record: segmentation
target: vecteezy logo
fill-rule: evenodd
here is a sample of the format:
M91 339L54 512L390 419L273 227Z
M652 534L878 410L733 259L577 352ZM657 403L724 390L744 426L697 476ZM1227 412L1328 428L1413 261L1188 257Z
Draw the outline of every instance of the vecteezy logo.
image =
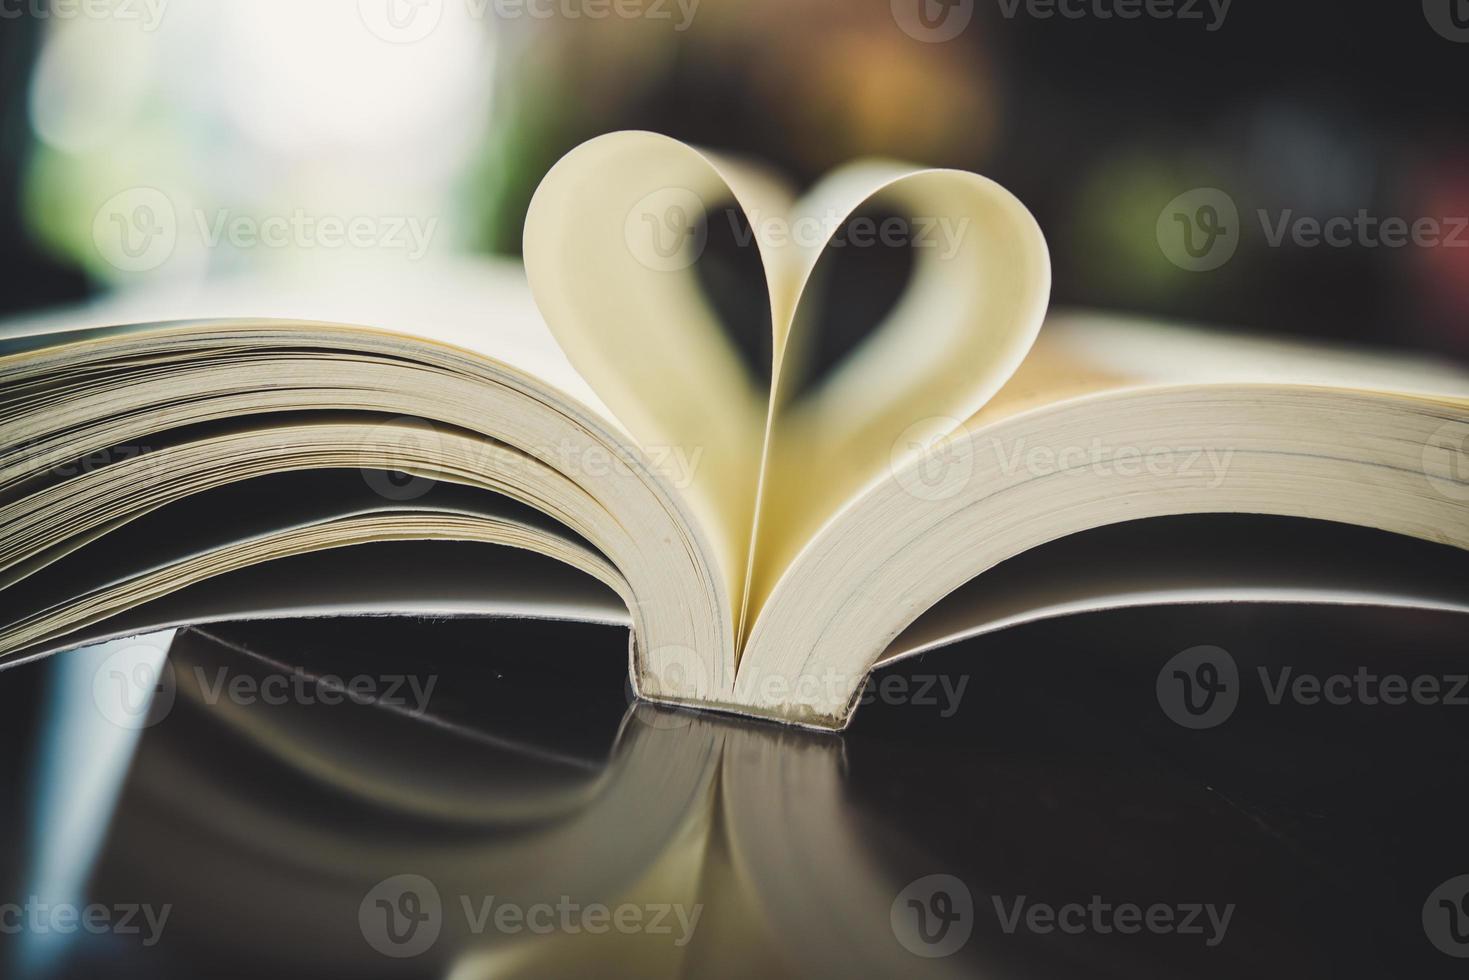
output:
M1424 15L1431 27L1439 34L1448 40L1460 43L1469 42L1469 0L1422 0Z
M659 646L646 661L646 673L642 682L646 687L643 694L656 698L690 699L697 694L708 691L707 674L704 662L693 648L675 644ZM658 729L676 729L688 726L694 718L693 712L669 705L638 705L633 718L648 727ZM625 694L630 704L636 701L630 680L625 687Z
M1160 212L1156 225L1156 238L1162 252L1169 261L1187 271L1201 272L1216 269L1228 262L1237 249L1240 237L1239 215L1233 199L1226 193L1215 188L1196 188L1176 197Z
M442 900L436 887L428 878L414 874L402 874L383 880L367 893L359 906L359 926L366 941L378 952L393 958L407 958L417 956L428 950L437 940L443 924Z
M1228 652L1216 646L1195 646L1172 657L1159 672L1156 682L1156 693L1160 705L1167 716L1181 726L1192 729L1207 729L1221 724L1231 716L1237 705L1240 694L1240 683L1237 665Z
M145 272L161 266L172 255L177 242L177 217L172 202L162 191L150 187L138 187L122 191L107 200L95 213L93 227L93 240L100 256L113 267L125 272Z
M1450 421L1437 428L1425 442L1422 457L1423 470L1431 487L1446 499L1457 501L1469 501L1469 422Z
M358 0L358 9L360 18L369 31L382 40L392 43L405 44L417 42L432 33L440 22L444 9L444 0Z
M894 443L890 452L890 468L900 486L913 497L927 501L947 499L956 495L966 486L973 473L974 457L965 444L968 438L968 431L956 418L937 416L921 420L907 427Z
M891 0L891 12L896 23L907 35L917 40L929 43L940 43L957 37L968 25L974 13L974 0Z
M890 924L896 938L908 950L918 956L928 958L946 957L958 951L969 940L974 924L973 898L963 880L951 875L935 874L917 879L903 889L893 903L890 912Z
M699 259L707 244L708 228L704 218L707 209L702 199L692 191L684 188L665 188L651 193L639 200L627 214L624 226L624 235L628 248L639 263L654 271L669 272L686 269Z
M387 448L387 459L382 466L364 466L361 470L364 480L371 489L386 500L397 502L417 500L431 491L437 484L436 480L423 474L426 468L445 459L444 447L436 429L424 420L402 417L374 427L363 447L370 453L377 454Z
M111 654L97 668L93 676L93 692L94 702L102 716L119 727L136 730L156 725L170 713L176 699L176 678L165 649L145 643L134 643Z
M1426 935L1436 948L1447 955L1458 958L1469 958L1469 875L1460 875L1446 881L1431 892L1424 904L1422 912L1422 922Z

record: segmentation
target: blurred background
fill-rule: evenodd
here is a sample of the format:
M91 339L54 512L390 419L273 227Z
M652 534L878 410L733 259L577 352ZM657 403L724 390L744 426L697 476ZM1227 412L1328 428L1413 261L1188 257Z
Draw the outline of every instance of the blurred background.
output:
M1469 357L1469 230L1454 222L1469 215L1469 113L1461 96L1469 34L1453 0L1354 8L1177 0L1126 19L1106 0L463 0L217 0L98 0L90 4L28 0L7 13L0 42L0 192L3 313L76 299L94 291L314 260L412 261L469 253L516 255L527 202L541 176L569 147L605 131L640 127L771 163L798 187L854 157L872 155L978 170L1011 188L1040 219L1055 261L1054 302L1266 331L1328 337ZM1157 224L1169 202L1196 188L1222 189L1239 212L1238 250L1223 266L1201 274L1169 261ZM1358 215L1439 222L1439 244L1390 247L1356 234L1348 245L1270 243L1265 224ZM334 249L310 234L268 247L208 244L234 218L372 218L365 241ZM143 234L157 190L183 215L165 260L134 261L97 244L121 194L130 233ZM383 230L406 217L417 236Z

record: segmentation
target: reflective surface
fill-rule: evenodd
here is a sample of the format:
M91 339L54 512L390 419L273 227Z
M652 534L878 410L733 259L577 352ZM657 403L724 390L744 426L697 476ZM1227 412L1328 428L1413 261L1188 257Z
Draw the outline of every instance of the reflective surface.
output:
M838 737L628 703L623 632L612 628L507 622L313 621L210 628L174 639L154 710L128 720L94 686L122 661L88 663L83 679L58 680L61 659L6 673L0 688L12 746L5 764L5 946L10 976L821 976L1166 977L1459 975L1469 950L1468 868L1462 813L1466 782L1464 621L1448 615L1239 606L1094 615L1011 630L883 671L851 730ZM113 810L97 770L131 755ZM52 882L38 884L39 855L50 853ZM46 825L26 843L33 813ZM90 858L87 823L101 842Z

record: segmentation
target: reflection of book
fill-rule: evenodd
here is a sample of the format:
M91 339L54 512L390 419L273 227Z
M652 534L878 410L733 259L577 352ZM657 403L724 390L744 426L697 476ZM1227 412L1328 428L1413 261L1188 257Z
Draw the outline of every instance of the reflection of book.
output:
M329 704L210 697L209 681L223 671L235 683L282 676L267 660L242 654L241 642L181 630L168 653L177 696L165 722L147 730L115 822L112 874L126 879L128 888L175 907L168 953L198 943L209 961L234 955L299 971L305 963L357 975L380 975L402 955L447 966L466 949L520 958L522 946L545 947L545 935L481 919L482 907L616 904L647 878L663 882L647 901L681 902L692 893L677 869L695 859L708 831L711 784L718 767L718 745L708 725L681 713L677 730L642 724L629 714L605 734L595 762L544 741L519 736L500 714L479 717L479 727L439 724L439 715L410 717L350 700ZM374 903L404 881L435 918L420 938L391 928ZM381 640L371 621L345 622L338 636L355 638L327 662L329 670L349 676ZM299 659L296 647L258 649L247 635L252 653ZM445 631L416 627L421 645L438 645ZM681 956L666 935L653 935L648 945Z
M594 765L560 756L559 748L513 735L514 720L491 714L461 728L394 716L376 704L313 705L211 700L205 681L219 672L262 681L276 671L257 657L299 659L291 643L259 649L260 631L236 627L217 636L181 630L169 653L178 695L166 722L148 730L128 782L101 877L107 885L172 906L168 951L298 969L305 963L372 976L404 958L454 977L739 976L760 961L770 977L805 976L840 967L851 976L893 975L913 960L887 925L895 885L875 864L841 804L843 744L829 736L632 704ZM804 788L796 820L768 804L794 779ZM374 648L373 626L360 620L342 626L353 650ZM430 647L466 630L418 626L419 643ZM358 668L358 657L340 650L327 667L345 676ZM425 918L418 933L403 925L400 907L409 904ZM584 912L609 909L608 928L583 928ZM924 975L958 976L960 960L933 964ZM636 928L613 928L611 916L644 912ZM552 929L537 925L548 907ZM291 630L266 631L276 643ZM496 919L503 907L522 914Z
M159 300L10 329L0 340L0 527L1 651L17 661L102 635L126 635L156 624L308 611L539 615L632 625L632 678L641 695L823 727L843 726L874 663L1029 617L1128 601L1238 595L1464 607L1463 575L1440 575L1469 543L1469 377L1441 366L1090 317L1057 317L1042 331L1050 268L1039 228L1013 196L975 175L864 163L838 172L795 203L757 172L647 133L603 136L572 153L543 181L526 224L526 275L500 268L373 291L323 282L297 299L282 285L262 304L259 286L213 295L208 308ZM908 291L877 330L824 377L809 379L811 296L839 216L878 206L906 219L915 266ZM1284 558L1233 537L1206 554L1139 526L1104 551L1105 580L1075 583L1074 562L1097 562L1096 542L1058 556L1066 591L1032 567L995 595L1009 559L1104 525L1189 513L1265 514L1381 529L1405 538L1394 567L1356 560L1350 536ZM693 269L708 235L699 213L733 202L747 216L765 273L774 352L768 371L752 377L701 295Z
M618 663L593 665L590 684L524 639L567 630L583 638L612 630L539 624L349 620L234 625L180 633L169 655L178 688L172 712L144 733L90 898L174 906L158 956L179 956L167 974L198 975L200 964L230 964L239 976L308 968L355 975L582 976L884 976L1094 977L1105 967L1121 977L1310 975L1314 966L1413 962L1428 977L1441 955L1423 940L1417 912L1424 899L1391 883L1443 880L1443 842L1455 840L1452 782L1441 778L1463 754L1416 748L1452 746L1453 711L1270 706L1264 686L1253 685L1253 706L1199 740L1178 738L1176 724L1128 694L1147 696L1171 638L1222 634L1251 676L1256 666L1291 661L1327 676L1343 668L1414 674L1455 670L1455 617L1379 610L1216 610L1108 614L1106 630L1075 622L1042 624L997 638L998 655L947 667L978 671L958 719L941 724L929 708L876 710L842 737L640 704L624 716ZM1038 904L1087 903L1095 894L1107 901L1236 903L1225 942L1210 947L1205 931L1188 937L1004 928L1020 895ZM440 678L427 715L412 719L375 703L272 703L251 696L209 700L221 671L242 684L280 674L272 660L343 678L386 670ZM479 916L488 897L513 906L681 906L693 928L635 932L537 931ZM372 896L370 929L386 928L379 884L404 874L433 882L443 917L435 941L413 959L392 959L366 937L359 909ZM1386 619L1413 633L1412 650L1352 641ZM932 661L886 672L915 678L946 666ZM1376 831L1389 842L1362 860L1358 842ZM492 688L489 709L451 694ZM963 915L946 934L936 921L947 905ZM93 712L91 689L76 688L78 712ZM1229 637L1252 636L1254 649L1237 648ZM923 890L945 875L951 892ZM1364 802L1363 783L1383 788ZM1402 813L1404 797L1426 804ZM547 683L559 668L569 685Z

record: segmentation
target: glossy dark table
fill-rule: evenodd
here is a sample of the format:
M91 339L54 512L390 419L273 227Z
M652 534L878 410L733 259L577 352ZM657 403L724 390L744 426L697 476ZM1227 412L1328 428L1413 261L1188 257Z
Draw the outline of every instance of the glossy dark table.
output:
M539 623L354 620L240 625L179 634L170 655L170 708L141 731L115 801L77 796L78 825L33 827L45 787L73 783L88 750L56 739L57 716L96 709L89 691L58 701L53 665L35 663L0 675L6 729L0 898L29 913L39 853L73 864L81 886L52 900L97 911L98 932L32 926L0 935L11 975L187 977L771 976L1214 977L1463 977L1469 958L1469 839L1463 818L1469 780L1469 689L1455 690L1469 663L1465 620L1445 614L1244 605L1108 612L1018 628L883 670L849 731L831 736L629 703L621 630ZM1221 650L1183 665L1190 683L1234 684L1233 706L1189 727L1174 720L1185 692L1175 655L1202 645ZM354 697L317 698L331 679L367 678ZM101 838L93 859L84 844L89 821ZM115 929L130 906L140 930Z

